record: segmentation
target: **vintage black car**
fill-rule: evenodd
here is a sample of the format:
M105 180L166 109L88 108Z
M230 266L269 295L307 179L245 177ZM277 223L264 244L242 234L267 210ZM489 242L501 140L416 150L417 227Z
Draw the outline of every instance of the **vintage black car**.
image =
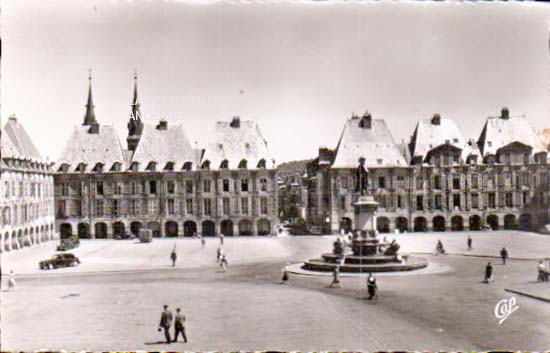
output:
M55 269L60 267L64 267L75 266L80 264L80 260L72 253L62 253L60 254L56 254L50 259L41 261L39 264L40 269L44 270L49 269Z

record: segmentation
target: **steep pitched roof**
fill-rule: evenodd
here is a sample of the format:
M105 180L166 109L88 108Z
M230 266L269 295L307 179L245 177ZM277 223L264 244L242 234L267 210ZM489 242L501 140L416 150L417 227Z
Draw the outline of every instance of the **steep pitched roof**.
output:
M547 150L547 152L550 148L550 128L546 128L542 130L538 133L538 136L541 144L540 147L543 150Z
M425 157L432 149L445 144L449 144L467 153L467 142L457 125L452 119L442 118L437 114L431 119L418 122L409 145L410 147L411 158Z
M494 154L501 148L514 142L518 142L533 147L533 153L545 151L539 138L534 129L528 121L525 116L509 116L507 108L504 108L501 116L495 117L488 117L478 141L479 147L483 156Z
M102 163L105 167L105 171L108 171L116 162L121 163L121 168L125 168L126 164L123 149L118 136L113 126L107 125L100 125L97 133L91 133L93 127L87 126L75 126L71 136L61 153L56 164L55 171L63 164L69 164L69 171L74 171L82 163L86 164L86 171L91 171L97 163Z
M14 157L21 158L27 158L39 161L42 160L42 157L24 128L15 117L10 117L2 132L2 155L4 158L4 154Z
M346 122L336 150L336 156L333 164L331 168L356 168L361 157L365 158L365 167L407 166L407 162L395 143L391 134L384 120L380 119L371 119L371 128L364 127L366 116L360 117L354 116Z
M185 162L192 162L194 167L196 164L196 159L191 145L182 125L171 126L166 122L162 122L156 127L149 124L144 124L142 135L131 161L139 163L139 170L145 170L150 162L157 162L157 170L163 170L168 162L174 163L173 170L181 170ZM165 123L164 127L160 126Z
M263 137L257 124L252 121L242 121L238 118L234 118L231 122L217 122L215 128L214 133L204 153L201 164L208 160L210 163L210 169L220 169L221 161L228 160L228 169L237 169L241 160L247 160L247 169L256 169L260 160L265 160L266 168L273 168L275 163L267 147L267 142Z

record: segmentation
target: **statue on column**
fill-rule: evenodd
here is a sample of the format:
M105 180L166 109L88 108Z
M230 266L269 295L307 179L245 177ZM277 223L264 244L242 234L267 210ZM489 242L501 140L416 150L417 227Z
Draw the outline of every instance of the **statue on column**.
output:
M359 165L356 172L356 187L355 191L360 193L360 195L364 195L367 193L368 185L368 172L364 165L365 163L365 158L361 157L359 160Z

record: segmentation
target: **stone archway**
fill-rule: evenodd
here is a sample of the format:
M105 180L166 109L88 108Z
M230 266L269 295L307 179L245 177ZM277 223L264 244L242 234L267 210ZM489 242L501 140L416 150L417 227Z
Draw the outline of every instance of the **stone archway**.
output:
M155 237L161 237L161 228L159 223L157 222L152 221L147 224L147 228L152 231L152 236Z
M462 231L464 230L463 217L459 215L456 215L451 218L451 230L454 231Z
M445 226L445 218L442 216L435 216L432 221L433 221L433 230L435 231L444 232L446 227Z
M113 229L113 236L117 236L122 237L125 235L125 226L123 222L118 221L118 222L113 223L112 227Z
M197 234L197 226L195 222L193 221L185 221L183 225L184 229L184 237L191 237Z
M497 215L492 214L492 215L487 216L487 225L493 230L498 230L499 228L499 220Z
M103 239L107 238L107 227L106 223L102 222L99 222L95 224L94 228L95 234L95 238L99 239Z
M80 223L78 223L77 230L78 238L81 239L87 239L91 237L90 234L90 227L88 223L82 222Z
M250 220L246 219L239 221L238 225L239 231L239 235L243 235L244 236L253 234L252 226L252 222Z
M130 232L135 236L139 236L140 231L142 227L142 223L137 221L135 221L130 224Z
M403 233L408 232L408 222L407 218L403 217L397 217L395 220L395 229L396 229L400 232L398 233Z
M517 229L517 225L516 216L512 214L506 214L504 218L504 229L508 230L512 230Z
M258 235L269 235L271 232L271 222L267 219L259 219L257 222Z
M482 225L481 218L479 215L473 215L469 217L469 229L472 231L478 231L482 229Z
M225 236L233 236L233 222L230 220L222 220L221 223L221 234L223 234Z
M165 235L168 237L177 237L178 235L178 226L177 222L173 221L167 221L165 224Z
M63 239L70 238L72 235L72 225L69 223L62 223L60 226L60 233L61 239Z
M202 235L205 236L214 236L216 235L215 230L215 224L214 222L209 220L206 220L202 222Z
M388 218L386 217L378 217L376 220L376 228L379 233L389 233L390 231L390 222Z
M424 232L428 231L427 222L426 218L422 217L416 217L414 220L414 232Z

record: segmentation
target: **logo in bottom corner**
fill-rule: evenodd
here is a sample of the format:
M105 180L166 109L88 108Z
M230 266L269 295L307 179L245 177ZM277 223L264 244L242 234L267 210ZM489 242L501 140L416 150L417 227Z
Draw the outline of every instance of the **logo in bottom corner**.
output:
M509 316L519 308L516 297L510 297L512 298L500 300L495 307L494 312L495 316L499 320L498 325L502 324Z

